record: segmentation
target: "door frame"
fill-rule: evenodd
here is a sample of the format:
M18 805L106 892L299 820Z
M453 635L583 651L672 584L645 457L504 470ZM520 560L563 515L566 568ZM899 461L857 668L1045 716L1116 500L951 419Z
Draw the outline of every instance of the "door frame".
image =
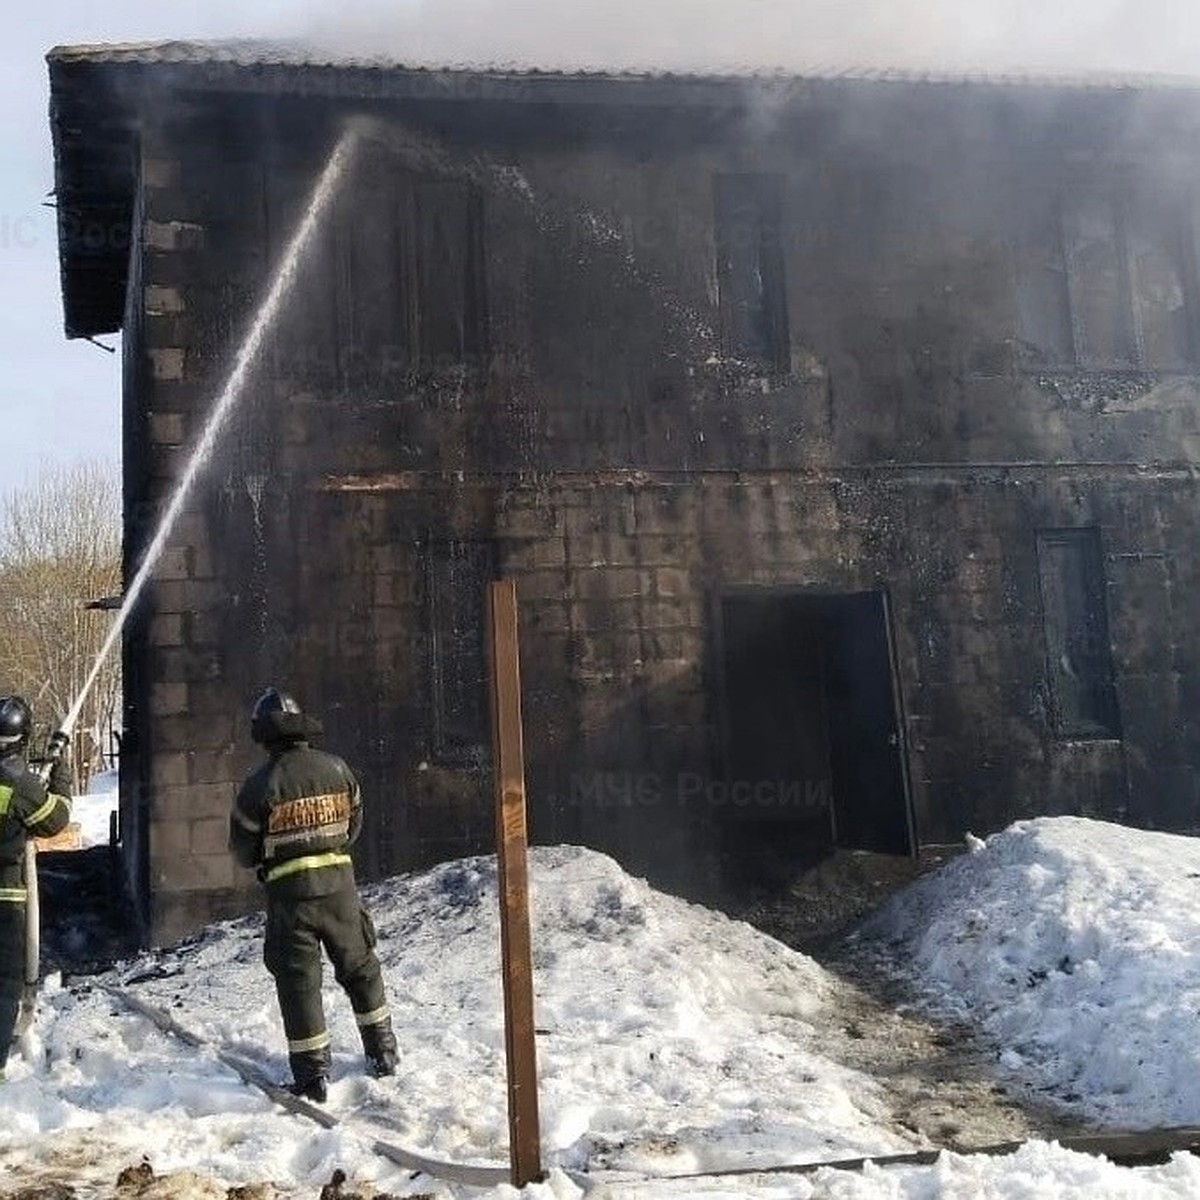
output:
M896 725L898 765L911 858L919 858L920 848L911 783L911 770L907 732L907 715L902 686L898 652L896 645L893 608L891 594L886 585L881 585L874 589L867 589L878 593L880 597L891 681L892 702Z
M715 660L713 675L716 693L713 699L717 709L716 757L714 778L726 779L731 769L731 737L727 679L727 649L722 605L730 597L773 597L784 599L791 596L830 600L857 595L871 594L879 596L889 670L889 685L897 743L897 765L910 858L918 858L920 849L911 784L906 712L894 631L894 617L889 588L883 584L865 588L847 589L826 585L733 583L716 585L711 588L709 602L711 629L710 643ZM838 848L836 806L831 796L831 821L834 837L834 848Z

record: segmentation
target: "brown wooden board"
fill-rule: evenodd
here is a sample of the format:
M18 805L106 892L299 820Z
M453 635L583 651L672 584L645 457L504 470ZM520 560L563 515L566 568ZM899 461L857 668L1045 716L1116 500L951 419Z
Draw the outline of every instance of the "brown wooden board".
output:
M518 1188L541 1177L539 1123L528 885L526 809L522 735L516 587L512 581L496 581L489 588L489 632L494 750L499 890L501 902L502 973L504 998L512 1183Z
M58 833L50 837L35 839L39 851L75 851L83 848L82 827L78 822L72 822Z

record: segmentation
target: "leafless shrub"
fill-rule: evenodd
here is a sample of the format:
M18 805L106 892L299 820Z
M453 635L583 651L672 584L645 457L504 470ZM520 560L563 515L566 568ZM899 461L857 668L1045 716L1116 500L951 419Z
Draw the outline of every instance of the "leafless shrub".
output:
M33 703L39 736L43 736L67 715L95 662L114 615L108 611L87 608L89 602L119 594L121 587L120 472L107 462L86 462L71 466L46 466L29 486L0 495L0 579L4 580L0 615L0 692L17 692ZM75 730L75 764L81 786L92 771L105 764L111 732L118 718L121 686L119 654L112 654L102 667L82 709Z

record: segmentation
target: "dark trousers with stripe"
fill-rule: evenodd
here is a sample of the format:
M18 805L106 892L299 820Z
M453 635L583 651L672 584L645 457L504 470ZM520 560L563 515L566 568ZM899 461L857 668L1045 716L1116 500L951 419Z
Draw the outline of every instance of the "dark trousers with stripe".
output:
M5 1067L16 1025L24 982L24 965L26 938L26 907L24 903L0 901L0 1071Z
M309 1066L316 1059L328 1060L325 1017L321 990L324 950L333 966L335 978L348 996L367 1047L372 1028L362 1020L375 1015L377 1024L386 1019L387 1007L381 968L374 949L376 938L373 923L359 900L356 887L351 883L330 894L311 898L273 898L268 891L264 962L274 978L284 1027L295 1072L297 1054L309 1055Z

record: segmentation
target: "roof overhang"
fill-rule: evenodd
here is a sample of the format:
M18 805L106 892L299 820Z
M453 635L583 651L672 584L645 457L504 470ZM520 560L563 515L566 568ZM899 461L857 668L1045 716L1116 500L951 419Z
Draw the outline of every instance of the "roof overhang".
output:
M130 234L137 182L137 133L145 114L161 111L164 97L207 93L393 103L535 104L542 106L747 110L767 103L771 112L826 102L851 87L856 93L905 85L973 85L991 90L1140 92L1146 90L1200 92L1200 80L1117 77L1049 78L921 74L865 70L815 71L803 74L698 75L584 71L562 72L495 67L412 66L389 61L328 55L302 46L249 42L160 42L117 45L65 46L49 51L50 105L65 330L68 337L90 337L122 328Z
M58 47L49 53L50 111L65 331L68 337L89 337L121 329L137 168L137 132L145 114L163 111L163 99L171 96L238 95L246 98L287 96L362 103L436 103L598 106L736 107L766 88L795 94L806 85L798 79L604 74L406 66L362 60L329 60L291 50L236 43L156 43L147 45Z

